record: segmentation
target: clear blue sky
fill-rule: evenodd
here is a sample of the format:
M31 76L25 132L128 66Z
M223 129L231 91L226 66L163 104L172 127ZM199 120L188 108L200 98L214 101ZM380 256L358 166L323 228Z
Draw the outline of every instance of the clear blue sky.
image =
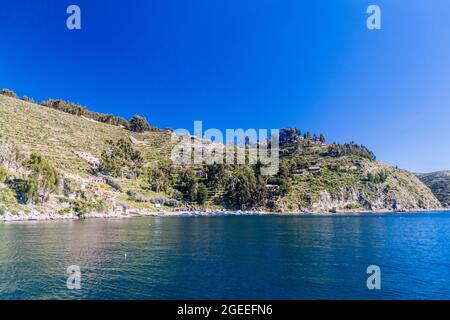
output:
M113 113L128 118L134 114L144 114L151 124L161 127L186 128L193 131L193 120L203 120L205 128L278 128L294 126L304 130L326 133L328 140L340 142L354 141L365 144L375 152L379 160L418 172L450 169L450 23L448 19L450 4L449 0L340 0L291 0L154 0L150 1L34 0L0 1L0 85L37 99L62 98L85 105L98 112ZM369 31L366 27L366 9L369 4L378 4L382 10L382 31ZM71 4L80 5L82 12L82 31L69 31L66 27L66 7Z

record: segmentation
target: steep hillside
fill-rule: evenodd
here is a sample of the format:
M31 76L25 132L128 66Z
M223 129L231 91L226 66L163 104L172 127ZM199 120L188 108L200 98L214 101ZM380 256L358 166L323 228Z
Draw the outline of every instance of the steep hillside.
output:
M200 165L176 166L171 162L170 155L174 145L170 134L156 131L140 133L129 131L121 127L94 121L85 117L70 114L20 99L0 95L0 149L9 150L18 149L17 154L7 159L6 154L0 155L0 215L35 215L46 214L60 217L87 216L95 212L107 213L111 215L160 211L201 210L249 210L287 212L306 212L393 210L439 209L440 204L428 188L414 175L404 170L393 168L375 161L372 153L364 147L353 144L343 145L326 145L323 137L291 137L282 143L280 154L281 160L279 173L272 177L260 176L258 166ZM122 165L115 161L121 157L125 161Z
M450 207L450 171L439 171L441 172L436 172L424 174L418 174L418 176L422 182L426 184L430 188L434 194L442 204L443 206Z

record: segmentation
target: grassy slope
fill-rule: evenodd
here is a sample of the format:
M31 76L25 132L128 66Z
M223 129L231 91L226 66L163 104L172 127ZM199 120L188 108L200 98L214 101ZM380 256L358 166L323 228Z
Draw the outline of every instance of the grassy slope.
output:
M436 172L425 174L419 174L418 177L429 187L444 206L450 207L450 171L439 171L441 172Z
M344 208L349 205L377 209L382 209L395 200L400 201L400 207L406 209L439 207L439 203L429 190L414 176L406 171L392 168L374 161L362 160L358 158L331 158L322 156L325 149L313 146L299 151L288 152L285 156L300 157L314 166L320 159L322 170L319 174L298 177L294 180L292 190L286 197L276 199L277 208L289 211L304 210L310 206L320 210L333 207ZM88 174L89 165L73 153L74 150L89 152L99 158L107 139L127 138L131 135L137 139L146 142L146 146L136 146L143 152L147 162L168 162L171 148L170 137L162 133L132 133L119 127L87 120L83 118L30 103L0 95L0 117L1 135L12 139L24 153L37 152L45 156L63 172L84 176ZM378 171L381 167L390 171L390 178L383 184L375 185L363 180L369 171ZM124 180L120 183L128 190L137 190L147 196L152 196L151 192L140 190L139 181ZM118 200L139 208L143 204L129 203L126 195L119 195ZM357 165L358 169L341 172L335 167ZM152 209L152 205L145 204L143 208ZM365 206L365 201L370 202L370 206Z
M76 116L30 103L0 95L0 117L1 135L14 141L24 153L37 152L44 155L60 169L67 173L86 174L89 165L72 152L76 150L88 152L99 158L107 139L127 138L131 135L141 141L146 141L149 145L143 150L147 159L158 161L167 156L167 152L161 154L161 150L169 150L170 138L162 133L147 133L143 134L133 133L119 127L92 121Z

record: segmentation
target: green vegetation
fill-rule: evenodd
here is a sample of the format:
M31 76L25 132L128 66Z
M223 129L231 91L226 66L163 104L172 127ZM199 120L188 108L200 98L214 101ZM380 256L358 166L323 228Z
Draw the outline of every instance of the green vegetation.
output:
M41 102L41 105L46 107L65 112L71 114L79 116L83 116L87 118L92 120L109 124L117 126L121 126L125 127L129 124L125 119L108 114L103 114L90 111L85 107L80 105L62 100L49 99Z
M2 210L21 211L31 208L48 208L61 214L73 212L80 216L93 212L105 212L114 207L131 208L151 211L164 205L164 210L197 209L218 209L265 210L291 212L302 211L327 211L332 208L355 209L395 209L434 208L440 205L429 190L414 176L408 172L383 165L375 161L375 155L366 147L355 143L326 145L325 135L301 131L296 128L283 129L280 133L280 171L274 176L261 176L261 163L240 165L205 164L191 165L174 165L170 158L174 144L170 136L150 126L144 118L135 115L129 123L113 116L94 113L83 107L60 100L48 100L42 106L0 94L0 125L2 129L0 140L0 184L0 188L5 195L0 202Z
M104 199L98 198L94 198L87 200L83 200L79 199L74 202L73 205L73 209L78 216L82 216L89 213L96 212L105 212L107 209L107 205Z
M106 143L106 147L101 156L101 164L100 171L105 174L115 177L123 176L124 172L129 175L137 176L139 174L143 164L143 159L140 151L134 149L129 141L124 139L120 139L115 142L109 139Z
M58 174L55 168L45 159L41 156L33 153L28 160L26 160L24 164L25 168L29 170L30 174L26 183L27 185L27 198L36 203L42 203L46 202L49 198L49 194L56 192L59 183L59 179Z
M432 191L438 199L442 204L442 205L446 207L450 207L450 171L439 171L441 172L436 172L425 174L419 174L418 176Z
M0 94L6 96L14 98L18 98L17 94L13 91L9 89L2 89L0 92Z
M355 144L354 141L350 143L341 145L334 143L328 147L328 155L332 157L354 156L358 156L364 158L372 160L376 160L375 154L366 147L362 145Z
M386 182L386 181L389 176L389 171L386 169L384 169L374 173L370 172L368 174L368 181L375 184L380 184Z
M134 115L129 122L127 126L127 127L130 131L142 133L146 131L150 131L152 129L151 128L146 119L146 118L136 115Z

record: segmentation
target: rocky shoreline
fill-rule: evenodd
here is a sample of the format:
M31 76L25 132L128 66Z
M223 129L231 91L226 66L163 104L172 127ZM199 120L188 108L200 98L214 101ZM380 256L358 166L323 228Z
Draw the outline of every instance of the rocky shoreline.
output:
M36 211L29 213L6 213L0 216L0 223L15 222L40 221L76 220L93 219L103 219L144 217L155 216L159 217L190 216L266 216L270 215L285 216L339 216L353 214L385 214L416 213L437 212L450 211L450 209L445 209L439 208L434 210L417 209L411 210L394 211L390 210L375 210L371 211L357 210L352 210L333 212L278 212L256 211L168 211L159 211L155 212L145 211L129 210L122 212L111 211L106 213L97 213L85 214L81 216L71 213L62 215L54 212L46 213L41 213Z

